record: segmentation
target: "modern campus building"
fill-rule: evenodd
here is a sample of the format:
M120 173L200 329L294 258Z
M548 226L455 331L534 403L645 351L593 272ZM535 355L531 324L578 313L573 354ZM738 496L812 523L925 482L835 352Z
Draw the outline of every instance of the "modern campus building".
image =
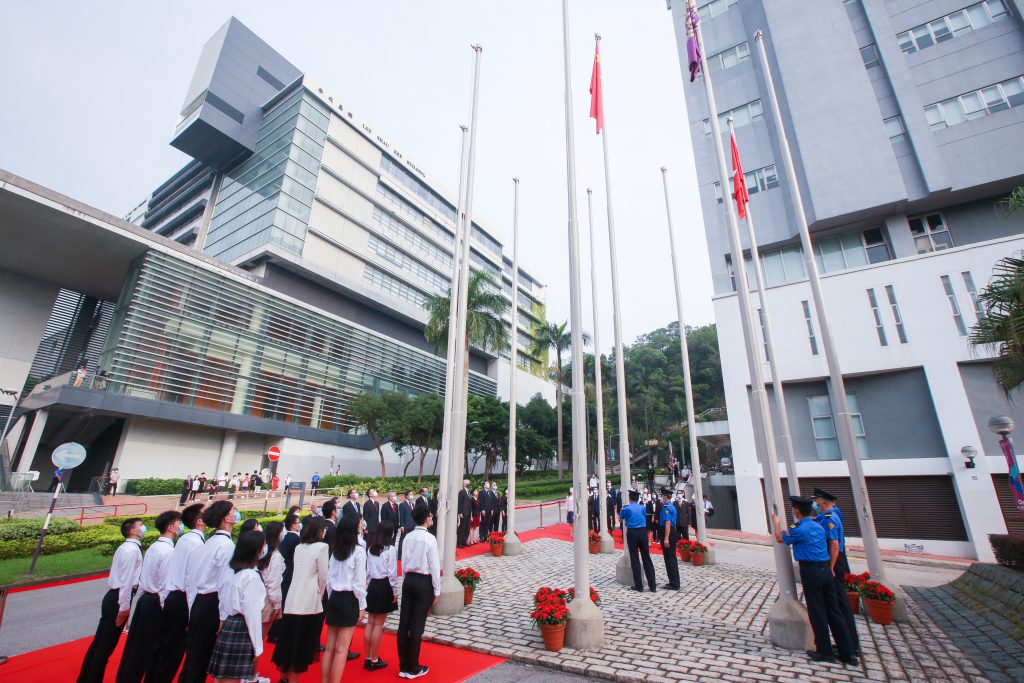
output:
M838 494L851 537L859 534L846 463L841 459L827 387L827 370L775 128L754 35L762 30L791 148L852 410L876 525L883 547L991 559L987 534L1024 530L1024 519L1015 510L997 437L986 428L990 416L1005 414L1024 424L1020 402L1009 403L993 377L990 349L971 347L967 334L983 312L977 299L1000 259L1024 249L1024 215L1007 215L1000 201L1024 181L1024 4L1018 0L819 0L811 3L752 0L699 0L707 69L714 81L720 123L734 118L768 290L765 303L753 296L754 307L768 306L776 340L780 378L771 378L760 331L758 343L766 380L783 382L802 491L821 486ZM700 426L708 443L730 444L734 475L710 477L721 510L746 532L767 532L761 468L755 454L750 405L750 383L703 82L688 83L684 0L669 0L681 64L715 295L714 303L727 397L728 422ZM961 453L964 446L978 449L972 464Z
M49 320L22 311L22 337L33 342L0 375L3 385L30 389L8 439L17 471L40 470L49 482L49 451L61 441L80 440L91 454L70 485L80 489L111 466L119 467L122 479L251 470L265 466L268 447L282 448L281 469L301 479L339 464L345 472L380 473L378 456L347 410L352 399L364 392L443 393L445 361L424 338L427 295L447 293L450 286L457 202L397 147L233 17L205 44L170 143L193 159L121 220L90 210L117 237L130 240L131 259L108 267L122 276L115 287L55 275L40 285L39 301L51 301ZM519 397L539 393L553 401L553 387L544 379L547 357L532 353L534 327L545 320L545 286L520 267L519 310L505 319L519 328ZM472 228L471 267L492 274L496 286L511 301L512 262L493 232L476 219ZM470 392L507 398L510 372L508 356L472 348ZM68 386L66 379L84 361L88 374L81 386ZM385 447L392 473L401 458ZM115 255L95 253L97 270ZM19 272L16 247L6 268Z

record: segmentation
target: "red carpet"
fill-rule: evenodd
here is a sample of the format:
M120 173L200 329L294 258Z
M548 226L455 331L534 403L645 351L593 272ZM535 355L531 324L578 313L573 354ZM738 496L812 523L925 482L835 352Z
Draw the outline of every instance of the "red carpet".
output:
M0 679L25 683L49 683L75 680L91 638L85 638L64 644L11 657L7 664L0 667ZM505 661L501 658L423 642L421 652L421 663L430 667L430 673L419 680L443 683L462 681ZM341 679L347 683L377 682L397 680L397 643L396 636L384 633L379 656L389 664L388 668L370 673L362 668L362 659L349 662ZM105 683L114 683L124 643L127 637L123 635L108 665L104 679ZM273 645L265 649L258 668L260 673L276 682L278 673L271 661ZM315 664L299 679L304 683L320 683L320 666ZM353 649L365 654L362 628L357 628L353 640Z

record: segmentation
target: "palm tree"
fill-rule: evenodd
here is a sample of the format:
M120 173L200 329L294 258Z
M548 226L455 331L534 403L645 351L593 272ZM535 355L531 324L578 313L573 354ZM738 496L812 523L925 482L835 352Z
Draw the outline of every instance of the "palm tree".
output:
M567 321L560 324L553 323L539 324L535 329L533 346L530 353L535 356L540 356L546 349L553 348L556 354L556 364L553 369L556 383L557 442L557 458L559 479L563 476L564 467L563 452L563 409L562 388L564 381L564 376L562 356L563 352L571 347L571 334L568 330L568 325ZM591 336L584 330L581 337L585 346L591 342Z
M1024 256L1019 254L996 262L992 281L978 295L984 313L971 331L970 342L976 345L994 345L997 355L994 365L996 380L1007 395L1024 383Z
M469 278L466 335L465 345L467 353L470 345L487 350L496 351L505 351L509 345L509 333L501 319L510 307L509 301L502 296L494 280L488 273L481 271L472 271ZM424 332L425 339L434 345L437 353L442 354L447 351L448 329L451 295L451 290L445 295L436 294L429 295L424 306L430 316Z

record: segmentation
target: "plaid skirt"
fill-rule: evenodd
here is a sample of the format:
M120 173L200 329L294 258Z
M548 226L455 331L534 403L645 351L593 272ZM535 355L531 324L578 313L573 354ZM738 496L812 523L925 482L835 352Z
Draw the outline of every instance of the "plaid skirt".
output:
M242 679L252 678L255 674L255 652L248 631L244 616L237 614L228 617L221 628L214 647L208 670L209 675L215 678Z

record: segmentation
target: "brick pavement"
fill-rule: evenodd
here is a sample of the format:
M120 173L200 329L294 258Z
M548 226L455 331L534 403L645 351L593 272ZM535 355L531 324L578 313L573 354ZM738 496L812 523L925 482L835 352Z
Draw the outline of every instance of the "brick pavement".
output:
M979 668L962 654L956 643L915 604L908 605L909 622L885 627L867 623L863 616L857 616L863 654L860 667L812 664L805 655L772 647L768 642L766 618L776 591L773 571L723 563L701 569L680 563L683 590L636 593L614 582L614 565L619 555L590 555L592 583L602 596L605 621L605 646L597 651L578 651L567 648L556 654L544 650L539 632L531 628L529 616L534 591L541 585L568 587L572 584L572 546L564 541L544 538L525 543L523 554L515 558L474 557L457 564L476 568L484 576L472 605L458 615L429 617L424 636L427 640L595 678L622 681L670 680L675 681L789 681L806 680L849 681L989 681ZM654 558L660 584L665 581L663 561ZM391 632L397 625L397 613L390 616L385 627Z

